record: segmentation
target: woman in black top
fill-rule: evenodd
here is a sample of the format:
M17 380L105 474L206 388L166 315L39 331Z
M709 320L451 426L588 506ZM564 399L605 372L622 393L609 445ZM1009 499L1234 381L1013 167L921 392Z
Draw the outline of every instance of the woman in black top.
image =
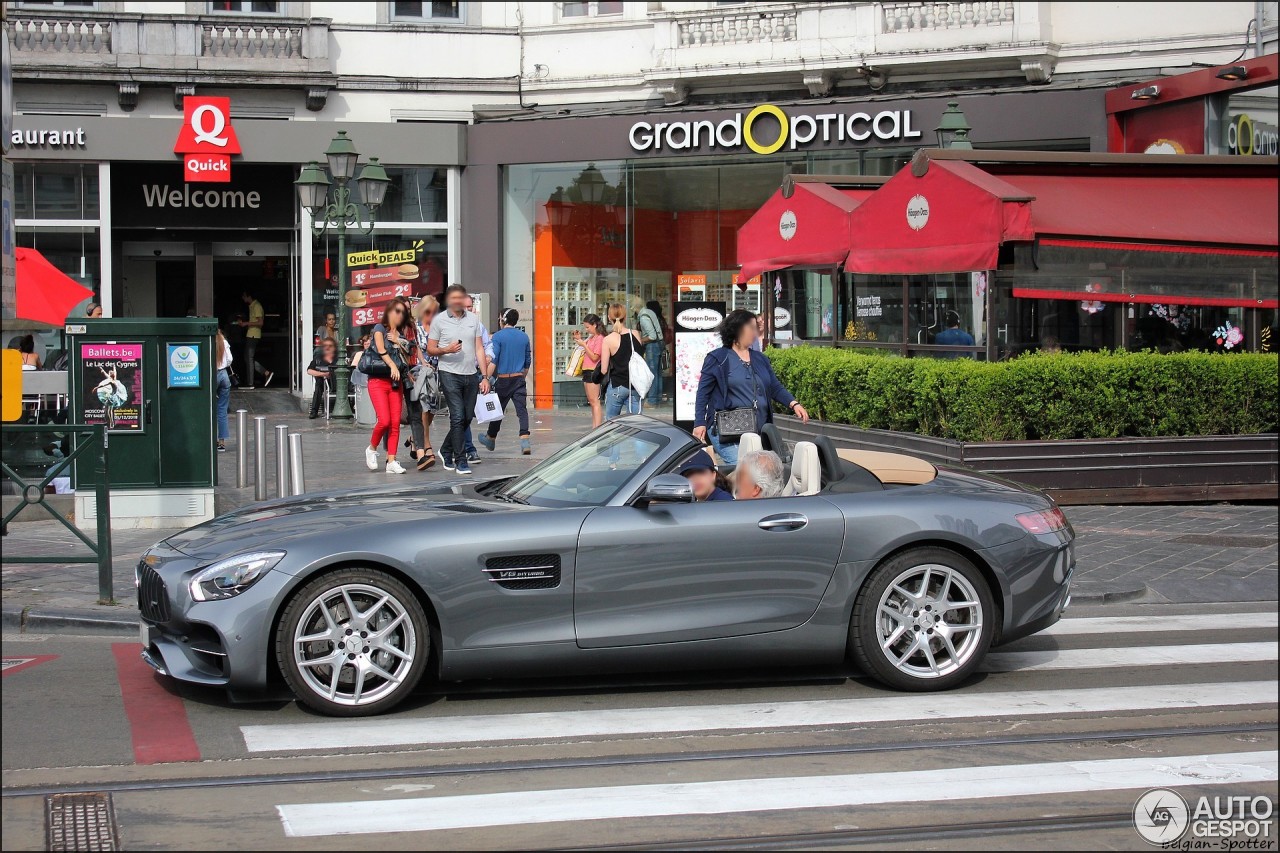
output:
M641 395L630 385L629 365L632 354L642 347L639 333L626 325L626 310L622 304L614 303L609 306L608 317L612 325L612 330L602 344L600 368L608 380L609 388L605 395L605 417L610 420L625 411L629 414L639 414L642 409Z

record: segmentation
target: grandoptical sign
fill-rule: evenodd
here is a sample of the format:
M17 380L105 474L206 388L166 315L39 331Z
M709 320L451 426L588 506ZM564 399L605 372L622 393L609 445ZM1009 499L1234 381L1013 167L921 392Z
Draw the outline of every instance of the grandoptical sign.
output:
M185 182L231 182L231 156L242 153L230 116L230 98L220 97L189 96L184 98L184 115L183 124L173 151L182 156Z
M783 149L794 150L817 143L823 145L861 142L873 139L885 141L907 141L921 137L922 133L913 127L913 115L911 110L886 110L875 112L859 110L811 115L790 115L775 104L761 104L745 114L740 112L721 121L701 120L656 122L639 121L632 125L629 134L630 146L639 152L746 148L760 155L769 155Z

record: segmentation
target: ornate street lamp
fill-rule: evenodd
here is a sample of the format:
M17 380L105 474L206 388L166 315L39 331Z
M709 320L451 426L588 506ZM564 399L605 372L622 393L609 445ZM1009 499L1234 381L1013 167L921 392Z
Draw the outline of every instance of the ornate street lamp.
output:
M941 117L939 125L935 128L939 147L955 149L972 150L973 146L967 137L971 129L964 115L956 101L949 101L945 110Z
M346 256L346 233L351 229L363 235L372 234L377 210L383 202L390 180L377 158L371 157L356 179L360 197L370 214L367 225L361 223L358 203L352 196L350 181L356 171L359 155L352 140L347 137L345 131L339 131L326 152L332 183L315 160L302 168L295 182L300 203L313 217L313 233L318 238L331 228L336 232L339 267L337 315L341 357L334 369L336 399L330 417L336 419L351 419L353 415L348 397L350 366L345 347L350 328L346 298L350 285ZM329 202L329 189L336 185L333 200Z
M552 193L545 206L549 224L554 228L561 228L567 226L571 217L572 209L563 187L557 186L556 190Z
M583 202L594 205L601 204L604 198L607 185L607 181L595 164L591 163L579 175L575 180Z

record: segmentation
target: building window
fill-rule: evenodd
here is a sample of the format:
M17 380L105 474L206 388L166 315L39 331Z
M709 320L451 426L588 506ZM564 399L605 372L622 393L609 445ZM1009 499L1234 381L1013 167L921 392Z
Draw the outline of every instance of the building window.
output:
M217 0L217 2L209 2L209 10L214 13L244 13L267 14L280 14L279 3L266 0Z
M461 11L462 4L457 2L391 2L390 7L392 21L459 21L462 17Z
M561 18L593 17L619 15L623 13L624 2L561 2Z
M14 5L22 8L41 7L46 8L50 7L61 8L65 7L69 8L92 9L96 7L97 3L90 0L44 0L44 2L19 2Z

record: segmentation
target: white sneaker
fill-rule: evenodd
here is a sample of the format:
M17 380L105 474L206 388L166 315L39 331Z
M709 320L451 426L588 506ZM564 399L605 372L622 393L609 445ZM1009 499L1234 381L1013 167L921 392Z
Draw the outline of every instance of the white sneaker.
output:
M377 451L371 447L367 447L365 450L365 459L368 469L375 472L378 468Z
M393 458L388 461L385 469L387 474L404 474L406 470L401 466L397 460Z

